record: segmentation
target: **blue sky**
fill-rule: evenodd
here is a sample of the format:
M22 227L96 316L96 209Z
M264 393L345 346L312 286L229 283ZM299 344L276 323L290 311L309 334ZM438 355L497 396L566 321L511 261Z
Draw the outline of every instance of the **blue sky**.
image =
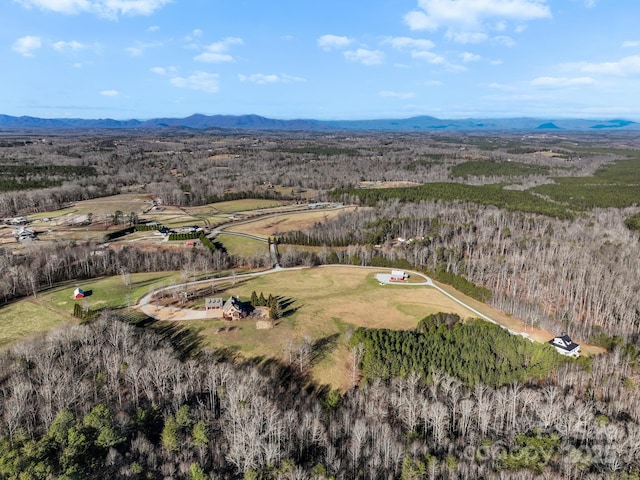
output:
M539 117L623 118L640 121L640 1L634 0L270 0L0 0L0 56L3 66L0 76L0 113L19 116L142 119L157 117L183 117L192 114L257 114L275 118L362 119L431 115L442 118L534 116Z

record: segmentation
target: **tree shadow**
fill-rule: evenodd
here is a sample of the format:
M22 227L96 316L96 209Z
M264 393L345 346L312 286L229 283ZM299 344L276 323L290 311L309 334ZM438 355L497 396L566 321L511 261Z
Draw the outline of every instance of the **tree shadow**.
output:
M280 317L287 317L291 315L301 308L303 305L299 304L294 306L292 305L297 301L291 297L275 296L280 306L281 313Z
M336 347L340 336L339 332L325 337L319 338L313 343L312 347L312 351L310 361L310 365L315 365L319 362L325 357L327 353Z
M152 330L170 343L175 350L182 361L199 356L204 346L204 342L203 338L199 336L199 331L192 326L182 325L175 322L157 320L147 316L140 318L128 318L129 322L138 327Z

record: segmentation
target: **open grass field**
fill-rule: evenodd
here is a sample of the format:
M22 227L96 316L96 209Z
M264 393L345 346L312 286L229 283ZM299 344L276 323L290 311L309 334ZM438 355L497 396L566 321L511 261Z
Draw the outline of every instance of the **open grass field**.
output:
M432 288L421 286L380 285L375 278L376 270L347 267L329 267L280 272L249 279L238 278L236 285L220 284L221 291L217 293L225 297L232 294L248 301L252 291L279 296L291 302L288 313L272 330L256 330L255 320L247 319L231 323L218 320L194 321L189 323L200 332L207 344L215 348L230 348L242 356L286 358L283 347L291 340L298 345L306 335L314 342L316 355L313 362L312 375L317 382L341 389L349 388L346 367L348 360L346 332L359 326L374 328L413 329L421 319L430 314L442 311L458 313L463 318L469 317L470 312ZM233 327L230 331L216 332L218 328Z
M152 197L147 194L132 194L126 193L105 197L81 201L74 204L74 208L76 214L85 214L92 213L95 215L113 214L115 211L119 210L126 214L133 212L139 215L142 211L151 207L151 203ZM53 216L56 213L52 212Z
M345 212L352 211L354 207L326 210L322 209L299 212L289 212L267 218L257 220L253 222L235 226L228 228L229 231L249 234L259 236L266 238L277 234L310 228L316 223L321 222Z
M219 212L228 213L234 213L253 210L283 206L284 202L275 200L257 199L242 199L240 200L235 200L215 203L210 205Z
M23 339L41 332L45 332L57 326L73 322L70 316L55 310L51 310L40 304L32 298L28 298L2 307L0 307L0 348L10 344L18 340Z
M268 244L255 239L222 233L220 233L215 237L215 241L221 243L228 253L232 255L236 255L244 257L249 257L253 256L257 253L261 255L268 254Z
M84 281L67 282L65 285L56 287L39 295L38 303L49 310L58 312L62 315L72 315L75 303L87 304L90 309L95 310L106 308L118 308L136 304L138 299L152 290L175 283L185 281L179 272L159 272L153 273L132 274L129 276L130 284L126 286L124 277L120 276L91 279ZM73 300L72 295L76 286L91 294L81 300Z

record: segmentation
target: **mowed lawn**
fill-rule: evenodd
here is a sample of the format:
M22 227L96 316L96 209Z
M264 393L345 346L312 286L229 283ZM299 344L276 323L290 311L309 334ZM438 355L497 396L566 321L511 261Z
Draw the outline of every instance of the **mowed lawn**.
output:
M425 316L438 312L454 312L467 319L470 312L432 288L425 286L393 285L380 285L374 274L380 270L349 267L320 267L310 269L280 272L244 280L239 277L237 284L217 293L225 298L232 294L248 301L253 290L266 296L271 294L291 303L285 317L280 319L275 329L257 330L255 319L246 319L231 323L219 321L200 321L190 322L205 338L205 342L215 348L228 348L246 357L286 358L285 345L291 341L298 346L306 336L316 345L312 374L313 378L319 383L342 389L349 388L346 367L348 361L347 332L361 326L372 328L411 329ZM219 332L220 327L233 327Z
M73 321L69 316L54 310L53 311L44 307L31 298L29 298L1 307L0 308L0 347L3 347L23 338L53 329L53 328Z
M268 254L268 244L255 239L222 233L220 233L215 238L215 242L219 242L229 254L244 257L251 257L257 255L261 255Z
M283 206L284 202L276 200L260 199L242 199L238 200L219 202L209 205L209 207L214 207L217 211L225 213L234 213Z
M355 208L348 207L348 208L325 210L320 209L300 212L287 212L248 223L230 227L228 229L229 231L254 235L266 238L279 234L293 231L309 229L316 223L321 223L340 214L351 211Z
M59 286L38 295L37 302L50 311L56 311L63 315L72 315L76 303L94 310L98 310L106 308L120 308L135 304L140 298L152 290L184 281L180 272L158 272L156 273L146 273L132 274L127 277L119 276L83 280L68 282L64 286ZM83 299L75 300L71 297L77 287L91 294Z

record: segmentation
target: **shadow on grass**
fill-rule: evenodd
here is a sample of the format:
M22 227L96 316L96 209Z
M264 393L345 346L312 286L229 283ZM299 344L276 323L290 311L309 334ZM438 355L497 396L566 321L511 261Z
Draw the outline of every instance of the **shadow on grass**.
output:
M336 333L329 336L320 338L315 341L312 346L312 351L310 361L310 365L315 365L323 359L325 355L337 346L338 341L340 334Z
M301 304L293 306L295 302L295 298L278 296L276 298L280 306L281 313L280 317L287 317L293 314L303 306Z
M181 325L175 322L159 321L147 316L142 316L126 315L126 320L138 327L150 329L168 341L178 353L181 360L197 357L202 351L204 345L203 338L198 335L201 328L196 328L191 325Z
M290 407L296 404L303 403L308 400L308 396L316 396L324 399L331 389L326 385L318 385L311 379L306 368L302 371L294 364L288 365L277 359L261 356L245 360L237 364L245 367L254 368L277 383L277 392L279 401L283 401L288 402ZM302 391L306 395L299 395Z

